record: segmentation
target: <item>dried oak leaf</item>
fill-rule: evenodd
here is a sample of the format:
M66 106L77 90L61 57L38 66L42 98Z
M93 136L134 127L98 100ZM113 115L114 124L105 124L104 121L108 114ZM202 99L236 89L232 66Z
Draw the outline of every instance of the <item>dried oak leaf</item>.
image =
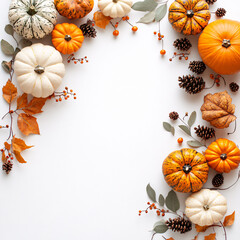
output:
M235 220L235 210L232 214L225 217L223 224L225 227L228 226L234 225L233 224Z
M26 163L26 162L23 158L20 153L25 150L30 148L33 146L27 146L25 142L23 142L25 141L19 138L15 138L15 135L12 140L12 146L14 154L17 160L21 163Z
M195 227L195 228L198 233L200 232L204 232L210 227L208 226L200 226L196 224Z
M21 109L26 107L28 103L28 99L27 96L29 96L25 93L23 94L22 95L18 97L17 102L17 109Z
M11 103L17 96L17 89L13 83L9 80L8 80L6 84L2 89L3 97L8 103Z
M38 123L36 118L30 115L24 113L20 113L22 114L19 114L17 122L19 130L25 135L34 134L40 134Z
M40 113L42 113L42 108L45 104L47 100L47 98L35 98L35 97L27 104L28 105L24 107L26 108L21 109L27 114L32 115Z
M207 236L204 237L204 240L215 240L216 238L216 233L212 233L214 234L211 234Z
M232 100L231 96L226 91L222 92L213 94L209 94L204 97L204 103L201 108L202 114L202 118L207 121L213 126L220 129L227 128L230 124L232 122L236 120L236 116L234 114L235 110L235 106L236 105L232 104Z
M101 28L105 29L106 27L110 22L110 20L113 18L105 16L101 11L97 11L96 13L95 11L93 18L96 26L100 27Z

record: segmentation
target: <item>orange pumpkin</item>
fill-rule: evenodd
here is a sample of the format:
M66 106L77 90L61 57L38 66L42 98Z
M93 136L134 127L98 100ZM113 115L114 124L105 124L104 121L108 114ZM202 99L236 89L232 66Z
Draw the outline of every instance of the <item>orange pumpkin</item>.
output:
M224 172L228 173L232 170L237 168L240 162L240 151L239 149L234 142L227 139L217 139L215 142L211 143L205 152L205 157L210 167L221 173Z
M60 52L64 54L70 54L74 52L75 52L81 48L84 38L82 31L74 24L64 23L62 24L57 24L54 29L52 33L52 42L55 48Z
M199 39L198 46L199 53L204 63L207 65L217 73L225 75L226 74L233 74L240 71L240 22L225 19L223 20L218 20L213 22L206 27L201 35Z
M209 9L209 5L203 0L175 0L171 5L169 9L169 21L172 25L175 30L185 35L195 35L200 33L207 26L211 16Z
M54 0L54 3L59 14L70 19L75 19L82 18L92 11L94 5L94 1L92 0Z
M178 150L173 152L164 160L162 168L165 179L169 186L171 186L175 191L187 193L188 192L195 192L200 190L203 186L203 184L207 181L208 177L209 168L205 158L202 154L193 149L185 148L186 149Z

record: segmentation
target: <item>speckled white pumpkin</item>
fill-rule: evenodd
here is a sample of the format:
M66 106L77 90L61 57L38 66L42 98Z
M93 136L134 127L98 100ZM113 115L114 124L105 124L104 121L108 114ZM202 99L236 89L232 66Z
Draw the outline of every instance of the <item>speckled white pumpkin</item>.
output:
M26 39L30 39L35 38L39 39L44 37L52 32L55 25L57 21L57 12L53 0L12 0L9 11L9 20L13 27L15 31L20 35Z
M130 0L98 0L98 6L99 8L105 16L109 16L112 18L119 18L123 17L128 14L131 10L132 4L134 3Z
M188 218L195 224L199 225L200 226L208 226L217 223L222 220L227 211L227 202L226 198L217 191L213 190L206 189L202 189L202 190L198 192L193 194L189 197L187 198L185 203L186 205L185 213Z
M40 97L45 98L51 95L60 84L65 73L65 68L61 54L54 48L50 46L38 43L26 48L22 49L16 56L14 66L14 70L19 84L22 91L28 94L31 94L35 97Z

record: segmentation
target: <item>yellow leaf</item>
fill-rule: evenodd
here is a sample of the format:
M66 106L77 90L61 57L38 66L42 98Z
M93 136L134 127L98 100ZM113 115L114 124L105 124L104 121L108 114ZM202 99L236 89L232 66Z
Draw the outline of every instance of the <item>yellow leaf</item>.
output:
M197 232L205 232L207 230L209 226L200 226L196 224L195 227Z
M100 27L101 28L105 29L106 27L110 22L110 20L113 18L105 16L101 11L97 11L96 13L95 11L93 18L96 26Z
M13 137L12 141L12 145L13 151L19 152L20 153L25 150L30 148L33 146L27 146L23 139Z
M21 109L27 106L28 103L27 94L25 93L23 94L22 95L18 97L17 102L17 109Z
M211 234L207 236L204 237L204 240L215 240L216 238L216 233L212 233L214 234Z
M20 152L14 151L14 154L19 163L26 163L26 162L21 155Z
M9 143L5 142L4 143L5 148L9 151L11 149L11 145Z
M40 134L38 123L36 118L30 115L24 114L26 113L23 113L19 114L17 122L19 130L25 135L34 134Z
M226 216L223 223L224 226L229 226L233 225L233 224L235 220L235 211L230 215Z
M11 103L17 96L17 89L13 83L9 80L8 80L6 84L2 89L3 94L3 98L9 103Z

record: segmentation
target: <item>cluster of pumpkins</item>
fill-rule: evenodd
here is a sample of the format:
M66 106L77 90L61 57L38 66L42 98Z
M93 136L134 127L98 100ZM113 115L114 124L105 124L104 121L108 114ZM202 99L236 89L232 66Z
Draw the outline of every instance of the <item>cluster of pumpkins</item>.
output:
M227 209L227 201L220 193L214 190L202 189L208 178L209 168L210 167L220 173L228 173L232 170L238 168L240 161L240 151L234 142L227 139L218 139L209 145L204 155L193 149L189 149L187 148L173 152L164 160L162 168L165 179L169 186L170 186L176 191L185 193L194 192L186 201L186 208L185 213L193 223L200 225L200 226L211 225L220 221L226 213Z
M69 19L75 19L82 18L92 11L94 3L93 0L20 0L12 0L10 5L9 14L9 20L13 27L15 32L26 39L41 39L52 33L52 41L54 48L50 46L38 43L24 49L16 55L14 67L18 82L23 92L33 95L35 97L40 97L45 98L51 95L60 85L65 72L63 61L61 54L70 54L80 49L84 40L83 32L75 24L67 23L57 24L57 13ZM113 18L125 16L131 10L132 0L98 0L98 6L105 15Z

